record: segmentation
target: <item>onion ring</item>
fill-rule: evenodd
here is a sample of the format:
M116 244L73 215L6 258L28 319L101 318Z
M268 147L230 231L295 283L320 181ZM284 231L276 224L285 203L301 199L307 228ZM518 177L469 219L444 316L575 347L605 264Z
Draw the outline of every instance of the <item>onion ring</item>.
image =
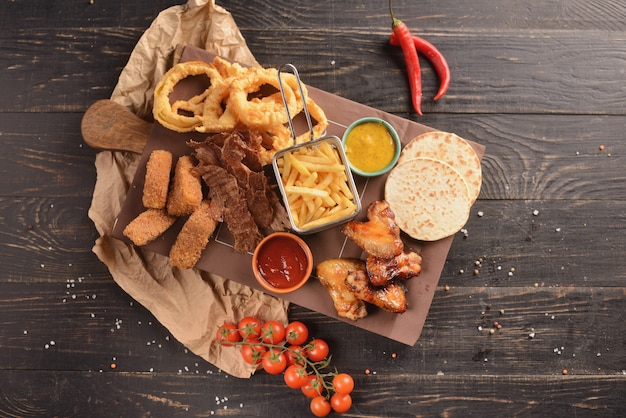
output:
M203 110L205 100L209 94L211 89L207 88L204 92L193 97L187 100L178 100L174 102L171 106L173 112L180 115L180 111L186 111L195 115L201 115Z
M221 77L225 79L233 77L238 77L247 70L237 63L232 63L218 56L216 56L214 60L210 65L217 70Z
M228 106L232 107L241 122L250 128L256 129L271 126L277 126L288 122L288 116L282 101L270 100L264 101L258 100L252 101L247 97L252 93L258 92L263 85L270 85L280 90L280 86L278 80L278 71L272 68L266 69L260 67L251 69L241 77L233 81L231 85L231 92L228 101ZM284 88L285 97L290 114L296 114L297 105L293 88Z
M170 103L169 96L176 84L183 79L189 76L200 75L207 75L211 81L212 86L215 81L222 79L219 73L215 68L206 63L198 61L175 64L170 70L169 69L156 86L154 94L154 103L153 112L154 118L167 128L179 132L189 132L193 130L202 123L199 115L188 116L179 114L175 111Z
M212 85L213 89L212 88L203 104L203 109L201 119L201 125L194 129L199 132L222 132L234 130L238 122L237 116L228 105L228 99L230 92L229 84L223 80L218 83Z
M282 73L282 78L283 82L293 90L297 102L295 114L296 114L302 111L304 102L302 95L300 93L300 86L302 87L302 91L306 99L308 96L308 90L305 84L303 83L298 84L298 78L292 73ZM295 115L291 116L295 118Z

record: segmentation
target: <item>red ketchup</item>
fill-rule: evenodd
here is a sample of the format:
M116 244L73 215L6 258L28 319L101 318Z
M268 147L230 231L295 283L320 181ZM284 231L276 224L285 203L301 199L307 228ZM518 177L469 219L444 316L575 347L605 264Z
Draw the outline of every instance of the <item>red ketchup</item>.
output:
M266 282L275 288L283 289L293 287L305 279L308 265L307 256L304 250L295 240L282 236L276 236L269 240L261 246L257 258L257 266L260 274Z

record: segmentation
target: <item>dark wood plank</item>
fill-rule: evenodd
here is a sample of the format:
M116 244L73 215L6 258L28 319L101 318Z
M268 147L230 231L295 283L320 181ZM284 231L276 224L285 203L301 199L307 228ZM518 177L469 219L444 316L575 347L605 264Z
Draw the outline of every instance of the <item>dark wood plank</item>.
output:
M5 292L0 303L1 321L4 328L0 333L6 338L2 344L3 356L1 369L81 370L97 372L112 370L112 364L120 371L177 373L188 370L201 370L202 374L217 372L216 368L187 350L145 309L126 294L111 280L99 281L87 273L76 271L59 277L57 283L44 283L4 284L0 285Z
M2 143L3 151L0 155L0 196L36 196L40 197L77 196L87 197L92 195L96 177L94 162L96 152L85 144L80 132L81 113L43 113L32 115L20 113L0 113L0 126L2 126Z
M467 28L476 27L506 30L511 28L530 29L554 28L584 30L604 29L615 31L626 29L626 6L623 2L603 1L588 3L577 0L568 0L557 3L549 2L533 2L532 8L513 0L499 1L496 8L490 0L471 1L471 7L462 7L456 2L423 2L417 5L409 1L397 1L393 4L396 15L417 31L445 28ZM160 11L185 2L173 0L158 0L142 5L122 0L92 1L69 3L62 0L50 0L44 3L36 0L16 0L0 4L0 16L3 27L12 28L22 27L21 21L27 20L31 27L66 27L91 25L101 27L147 27ZM319 29L331 28L341 24L347 27L360 28L375 25L390 26L387 3L368 4L355 0L343 0L340 15L335 7L326 3L294 3L282 0L269 3L259 0L240 1L220 0L215 3L231 12L241 28L264 26L270 28L284 27L286 22L293 27L311 27L315 22Z
M487 29L474 32L466 30L461 38L455 33L439 34L431 40L447 57L452 73L452 82L447 95L438 104L426 99L433 97L438 87L438 81L427 62L423 62L424 111L428 113L450 112L471 113L544 113L624 114L624 74L618 70L623 64L623 42L619 33L612 37L601 34L561 31L549 33L523 30L490 33ZM286 55L293 64L302 68L304 80L310 84L359 102L394 113L407 112L410 107L401 51L386 44L387 30L349 33L342 30L318 32L285 29L270 33L258 30L250 35L249 47L263 65L278 66ZM310 53L318 47L319 53Z
M592 114L625 115L624 85L626 75L619 70L623 65L623 40L619 33L562 31L532 33L526 30L493 33L482 30L474 32L466 31L461 38L455 33L439 34L432 40L447 55L452 71L452 81L449 92L439 103L431 102L439 82L428 63L423 63L424 107L425 113L515 113ZM43 29L22 29L17 37L0 38L0 51L7 59L18 63L0 71L0 88L16 100L2 104L1 111L84 111L92 102L109 96L133 46L141 34L141 30L77 28L51 31ZM386 29L347 33L343 28L332 31L299 30L287 27L274 31L251 29L246 32L249 47L263 66L278 66L288 60L300 68L305 82L322 89L392 113L407 113L410 108L404 64L399 49L386 45ZM28 56L37 56L36 60L23 60L24 44L28 46ZM46 38L45 46L36 40Z
M396 16L405 22L415 32L421 34L452 28L463 31L473 28L489 28L505 31L509 29L561 29L585 31L598 29L618 31L626 29L626 4L620 1L601 1L590 3L577 0L568 0L557 2L534 2L530 5L510 0L499 1L496 6L491 0L474 0L465 7L460 2L448 1L423 2L399 1L395 0L393 6ZM389 28L391 24L387 2L365 3L354 0L343 1L341 6L324 3L293 3L287 0L275 1L269 4L260 0L255 0L244 2L226 0L217 2L233 14L238 24L243 29L259 27L259 21L263 22L262 26L273 29L286 27L307 28L319 25L317 30L331 30L341 26L348 32L353 28L357 29L377 27ZM253 15L248 12L252 9L256 10Z
M622 158L626 149L620 130L625 120L620 116L523 115L437 115L425 116L422 122L439 130L455 132L465 138L481 143L487 147L482 163L483 171L483 182L480 199L519 199L532 200L537 199L572 200L578 199L611 200L622 200L624 196L624 182L626 178Z
M621 228L614 226L624 224L624 201L568 200L531 200L522 202L498 201L478 201L473 208L465 232L460 232L453 243L443 275L450 283L480 283L486 286L528 286L537 283L549 286L618 286L624 279L625 269L616 267L623 264L618 254L623 254L626 249L626 239ZM474 276L475 268L480 273Z
M0 86L13 101L3 101L1 112L84 112L91 103L98 99L110 97L112 91L132 49L145 29L103 28L93 28L81 27L55 29L23 28L12 31L3 31L0 37L0 50L6 61L13 64L0 70Z
M367 369L389 373L449 374L458 375L557 375L564 369L575 375L621 375L626 361L622 337L626 331L626 287L595 288L534 286L505 288L452 286L447 291L441 285L437 290L422 335L414 348L399 344L385 338L296 306L292 307L290 318L310 324L311 334L327 340L332 348L334 368L359 375ZM0 358L0 369L91 370L110 370L111 362L116 364L116 371L173 373L190 368L204 374L217 370L202 359L186 351L152 315L128 296L112 281L99 281L88 275L66 274L63 281L52 283L1 283L0 316L0 337L5 355ZM496 321L503 327L493 328Z
M181 2L173 0L156 0L144 5L118 0L103 1L89 0L82 2L68 2L61 0L54 0L43 2L32 0L15 0L1 3L0 8L0 21L2 27L12 29L23 28L26 21L29 28L74 27L94 26L101 27L142 27L147 28L155 17L164 9Z
M455 374L464 374L468 373L506 375L550 375L562 373L563 368L574 374L622 374L625 354L620 347L623 343L620 333L615 334L611 329L618 322L623 321L624 315L616 313L624 310L624 288L599 288L587 289L571 287L561 288L557 287L459 288L452 286L449 290L438 293L429 313L428 327L417 344L421 347L431 346L428 358L433 359L440 371ZM434 365L425 366L430 373ZM498 329L495 322L503 327Z
M504 30L513 28L528 29L610 30L617 31L626 29L626 5L619 1L601 1L590 3L577 0L569 0L558 2L533 2L532 7L513 0L499 1L496 8L490 0L471 1L471 7L463 7L457 2L423 2L418 5L409 1L396 1L393 6L398 17L404 21L415 31L429 31L444 28L490 28ZM87 25L101 27L147 27L161 11L185 2L173 0L157 0L142 5L122 0L92 1L69 3L62 0L50 0L44 3L36 0L16 0L0 4L0 22L4 28L21 28L24 21L28 21L30 27L74 27ZM347 28L359 28L377 26L385 27L390 25L387 3L368 4L355 0L343 0L339 15L337 7L324 3L295 3L283 0L268 3L260 0L238 1L220 0L216 3L232 13L239 26L244 29L261 26L273 29L288 25L295 28L316 26L320 29L334 28L341 24Z
M88 218L87 213L91 198L66 198L62 199L30 198L15 198L9 199L0 197L0 217L3 221L3 227L0 231L0 255L3 261L3 270L0 281L46 282L51 281L62 282L71 277L95 275L102 278L106 276L107 271L90 251L98 235L93 224Z
M11 416L75 416L107 417L112 415L181 417L196 416L311 416L306 398L296 391L286 389L278 376L256 375L252 381L241 381L223 376L204 376L191 373L171 374L131 373L0 371L0 379L8 384L0 401L0 410ZM470 410L472 415L523 416L622 416L626 410L622 400L626 392L620 377L608 376L592 379L572 376L544 377L536 379L521 377L438 376L377 374L366 376L356 376L357 387L353 395L355 405L349 414L364 417L387 416L466 416ZM593 396L574 398L570 393L593 392ZM248 387L248 391L242 394L241 387Z

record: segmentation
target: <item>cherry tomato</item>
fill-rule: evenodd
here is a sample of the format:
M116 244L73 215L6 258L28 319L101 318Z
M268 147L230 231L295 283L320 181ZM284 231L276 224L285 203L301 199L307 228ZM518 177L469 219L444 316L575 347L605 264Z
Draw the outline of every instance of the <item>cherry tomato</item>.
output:
M328 400L323 396L317 396L311 400L310 407L311 411L315 416L320 417L324 417L330 414L331 410L331 406Z
M238 332L236 324L231 323L225 323L217 329L216 337L217 341L221 343L223 346L230 347L233 345L231 344L226 344L226 342L237 342L241 341L241 337Z
M298 364L303 366L305 363L306 353L303 346L295 345L290 345L285 352L286 358L287 356L287 361L288 365Z
M308 375L305 367L298 365L291 365L286 368L284 375L284 380L287 386L293 389L299 389L303 386L308 382Z
M323 340L318 338L312 340L306 347L307 352L307 356L310 360L314 362L318 362L324 360L328 356L329 352L329 348L328 344Z
M262 341L268 344L278 344L285 340L285 328L283 324L275 320L269 320L262 325L261 335Z
M335 412L340 413L347 412L351 408L352 404L352 397L348 394L344 394L336 393L331 396L330 400L330 404L332 408Z
M283 372L287 366L287 362L286 357L282 351L278 349L271 349L262 355L262 366L265 371L269 374L275 375Z
M303 323L299 321L295 321L288 324L286 328L286 339L289 344L296 345L300 345L304 344L307 340L309 334L307 326Z
M248 316L241 319L238 324L239 333L244 340L251 341L259 341L261 334L262 322L257 318Z
M257 365L261 363L262 358L263 354L267 351L266 347L260 345L244 344L241 349L241 354L243 358L248 364Z
M335 392L341 394L349 394L353 391L354 387L354 380L349 374L345 373L340 373L333 377L332 382Z
M310 398L314 398L321 395L324 390L323 384L319 377L315 375L309 375L307 378L307 383L301 387L301 391L302 391L304 395Z

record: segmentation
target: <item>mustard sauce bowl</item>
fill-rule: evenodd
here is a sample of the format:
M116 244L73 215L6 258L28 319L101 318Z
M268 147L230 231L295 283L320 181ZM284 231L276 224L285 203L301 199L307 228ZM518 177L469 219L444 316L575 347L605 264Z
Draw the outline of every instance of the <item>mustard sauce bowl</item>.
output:
M344 133L342 143L351 171L358 175L366 177L373 177L381 175L387 172L397 163L401 149L401 143L397 132L393 126L385 120L374 117L365 117L357 120L350 125Z

